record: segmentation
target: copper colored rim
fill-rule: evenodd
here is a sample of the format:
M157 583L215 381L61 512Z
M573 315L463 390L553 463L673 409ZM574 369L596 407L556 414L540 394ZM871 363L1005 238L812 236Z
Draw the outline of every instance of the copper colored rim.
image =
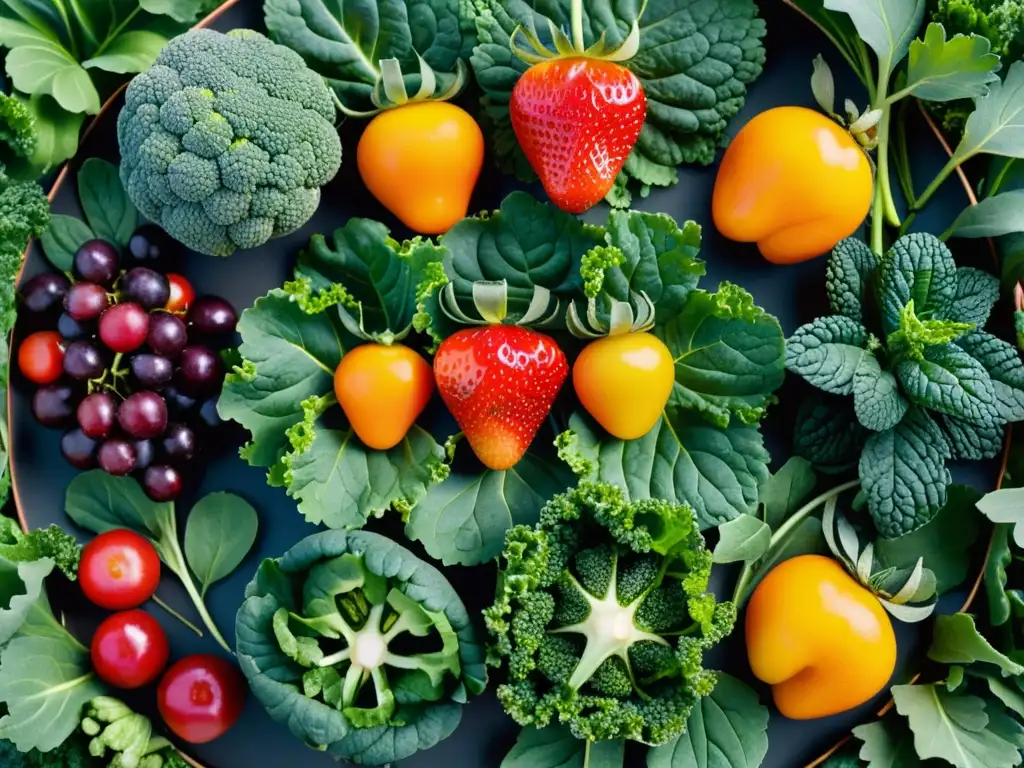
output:
M9 471L11 479L11 491L20 525L24 531L28 532L28 524L23 512L14 465L14 442L12 390L8 387L7 396L7 412ZM104 117L127 86L127 84L117 90L107 101L83 131L80 144L84 143L92 133L100 119ZM241 0L227 0L221 6L195 25L194 29L208 28ZM51 205L70 173L73 157L63 167L54 183L48 196ZM1012 424L1007 431L1001 467L996 486L1000 488L1005 477L1012 435ZM849 742L852 736L848 735L805 768L817 768ZM957 167L957 175L971 205L978 204L977 197L963 169ZM947 154L952 156L953 151L929 114L922 108L922 113ZM979 592L984 574L984 567L982 567L961 610L968 610ZM16 279L16 284L20 284L26 261L34 241L30 241L24 255L22 266ZM179 751L183 759L195 768L207 768L200 763ZM876 714L880 718L895 705L891 698ZM787 0L782 1L805 16L804 12ZM994 539L990 538L986 555L986 563L991 550ZM990 240L994 260L997 256L994 245ZM915 676L912 681L916 681L919 676ZM9 355L13 354L13 350L9 350Z

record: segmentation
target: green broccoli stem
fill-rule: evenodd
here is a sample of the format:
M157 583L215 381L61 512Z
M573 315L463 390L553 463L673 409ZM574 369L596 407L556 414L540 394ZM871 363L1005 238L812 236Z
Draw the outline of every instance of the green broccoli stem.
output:
M849 481L824 492L807 503L786 520L771 537L768 549L763 556L756 561L745 563L736 584L732 599L738 610L745 604L747 597L746 593L756 572L758 563L766 562L787 543L803 521L809 517L819 508L832 499L861 486L861 481L857 479Z

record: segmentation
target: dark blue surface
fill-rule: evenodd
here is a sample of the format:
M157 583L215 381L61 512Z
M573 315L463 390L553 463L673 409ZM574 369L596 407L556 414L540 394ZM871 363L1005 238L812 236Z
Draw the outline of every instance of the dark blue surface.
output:
M762 307L779 317L787 334L824 309L824 259L782 269L761 259L754 246L727 242L714 231L709 210L716 168L681 168L679 186L636 200L636 208L667 213L680 220L692 219L704 225L703 258L709 263L704 288L726 279L748 288ZM358 125L341 130L346 156L340 176L325 190L324 201L314 220L299 233L225 260L190 254L183 268L200 293L216 293L227 298L240 310L288 278L295 256L313 233L330 231L354 215L377 218L399 229L394 219L367 195L355 171L354 154ZM177 507L181 514L208 491L228 490L246 497L260 512L261 528L257 546L237 573L211 589L207 602L226 637L233 637L234 617L247 583L262 557L278 556L316 528L305 523L283 490L266 487L263 470L249 467L235 455L240 436L234 432L222 445L208 446L206 472L199 487L189 491ZM768 21L768 63L763 76L754 84L744 110L729 127L732 134L754 115L774 106L790 104L813 106L809 85L812 58L821 51L831 63L839 80L838 95L863 102L863 94L823 35L779 2L763 7ZM64 491L75 473L59 456L59 434L37 427L30 414L31 388L15 374L12 408L13 472L25 515L33 528L68 522L63 512ZM240 723L229 734L212 744L188 749L188 753L211 768L325 767L334 764L328 756L308 750L268 717L252 697ZM444 765L472 768L497 767L519 730L489 693L469 705L455 735L437 747L400 763L402 768L427 768ZM773 714L767 768L792 768L813 759L879 706L874 703L855 712L819 721L798 724ZM494 567L450 568L444 570L476 616L493 593ZM800 396L787 386L780 405L764 426L776 467L788 456L793 407ZM941 232L966 204L964 192L953 179L917 224L922 229ZM209 638L201 640L155 607L151 609L167 628L175 657L219 650ZM920 170L919 187L945 162L942 149L922 125L912 140ZM79 155L117 159L114 111L105 115ZM711 659L716 666L740 677L749 676L739 628L733 639ZM259 2L243 0L217 21L215 28L262 27ZM475 209L494 208L515 185L489 170L474 203ZM921 651L915 630L900 626L900 676L911 674ZM71 626L84 638L97 619L71 595L67 604ZM956 471L957 479L988 488L994 483L995 468L992 464ZM180 586L171 578L165 578L159 594L187 615L194 615ZM80 215L73 184L63 186L53 206L60 213ZM26 271L27 278L47 268L40 249L33 248ZM399 523L377 520L371 527L403 540ZM131 698L137 706L152 709L153 691ZM629 754L629 765L643 766L641 749ZM602 206L586 217L600 222L607 214ZM731 592L731 578L722 591Z

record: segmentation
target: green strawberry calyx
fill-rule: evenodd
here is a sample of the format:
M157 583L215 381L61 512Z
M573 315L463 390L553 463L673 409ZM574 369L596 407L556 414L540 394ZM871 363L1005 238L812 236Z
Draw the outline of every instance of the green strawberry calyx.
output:
M492 325L505 324L509 318L508 305L508 285L506 280L499 281L477 281L472 284L472 302L479 317L473 318L460 307L453 282L446 284L440 294L440 308L452 320L458 323L470 325ZM560 300L553 298L550 290L541 286L534 286L532 299L529 306L523 314L510 323L518 326L545 325L555 319L560 313Z
M583 0L572 0L570 16L571 38L550 19L547 19L551 38L555 48L554 52L542 43L536 31L521 24L515 29L511 37L510 47L517 56L531 65L558 59L573 58L586 58L611 62L624 62L634 57L640 49L639 19L647 6L645 1L636 20L634 20L629 34L619 46L608 44L606 32L602 32L598 40L588 48L585 43L583 20ZM525 45L518 43L521 37Z
M373 110L359 111L350 109L335 95L336 107L346 116L356 118L365 118L372 117L383 111L411 104L432 101L449 101L458 95L464 88L468 81L468 68L462 59L458 59L454 80L447 88L440 90L437 75L424 58L417 53L421 85L416 94L410 96L406 87L400 61L394 57L380 60L380 76L371 93L370 99L374 106Z

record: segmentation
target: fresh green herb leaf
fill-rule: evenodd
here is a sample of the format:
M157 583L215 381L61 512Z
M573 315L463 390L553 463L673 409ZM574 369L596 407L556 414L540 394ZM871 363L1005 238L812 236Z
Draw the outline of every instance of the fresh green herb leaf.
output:
M37 136L36 148L31 158L34 175L42 175L57 167L76 153L79 142L79 135L86 116L81 113L75 114L62 109L51 97L44 95L33 95L24 102L29 112L34 119Z
M743 515L725 523L718 528L720 537L713 554L714 563L754 562L763 556L768 550L770 545L772 530L766 523L750 515Z
M999 417L999 413L992 381L984 366L955 344L943 344L925 347L922 360L906 359L897 365L898 378L911 402L935 412L963 419L970 423L983 424L995 422Z
M759 488L759 503L763 509L763 519L773 530L777 529L787 517L807 499L817 484L817 477L810 462L800 456L793 456Z
M957 291L957 269L951 253L945 245L931 235L914 234L898 239L881 264L879 278L883 325L888 335L900 329L905 308L912 304L916 317L925 320L944 317L949 306L955 299Z
M869 433L860 423L856 415L853 402L839 397L820 392L815 392L802 402L796 420L796 431L794 437L794 452L812 463L818 471L833 473L842 472L856 463Z
M982 200L977 204L966 208L956 219L943 236L947 237L978 238L1000 237L1024 231L1024 190L1011 190Z
M786 368L801 376L818 389L833 394L848 395L853 392L854 376L864 356L871 353L867 349L869 341L868 333L860 323L841 315L820 318L799 328L789 340L786 346Z
M80 219L55 213L51 218L50 227L39 236L45 256L59 271L68 272L72 269L74 256L84 243L95 238L95 233Z
M981 425L973 424L958 418L942 415L939 421L950 444L953 459L962 460L983 460L995 458L1002 451L1005 429L1000 421Z
M907 83L896 97L911 94L924 101L943 102L959 99L976 98L987 95L990 84L999 79L996 73L1000 66L999 56L991 51L991 44L987 38L979 35L956 35L947 40L946 31L942 24L934 23L929 24L922 39L915 39L910 43L907 77Z
M848 14L860 38L872 48L878 57L880 68L886 77L890 76L909 51L913 39L920 27L924 16L926 4L925 0L824 0L824 9Z
M961 322L974 324L976 328L982 328L987 324L994 307L999 298L999 281L995 276L983 271L967 267L962 267L957 269L957 291L949 311L950 315Z
M52 572L54 565L50 559L42 559L24 562L12 561L0 556L0 646L5 645L21 628L28 614L43 593L45 579Z
M994 529L990 555L985 565L984 581L989 611L989 620L993 626L1003 626L1009 621L1010 617L1024 611L1024 594L1021 590L1008 588L1007 570L1013 559L1010 541L1013 526L1006 524L997 524Z
M117 246L125 247L138 226L138 212L125 191L116 166L100 158L89 158L83 163L78 175L78 191L85 218L95 236Z
M928 651L928 658L944 664L972 664L979 662L992 664L1000 668L1004 677L1019 676L1024 674L1024 667L998 651L982 636L977 627L973 616L965 613L959 613L952 615L937 616L932 643Z
M96 69L118 74L132 74L144 72L152 65L161 51L169 42L167 37L149 30L133 30L118 36L106 49L103 54L84 61L82 66L87 70Z
M1020 158L1024 156L1024 142L1020 142L1020 133L1024 125L1024 62L1016 61L1010 65L1001 83L994 83L987 95L977 100L975 110L967 120L963 138L950 160L950 165L956 166L981 153Z
M859 238L847 238L836 245L829 258L826 276L826 291L832 311L836 314L845 316L859 323L863 323L865 318L864 302L871 292L871 285L878 267L878 259L868 246Z
M869 768L918 768L920 764L909 728L903 723L892 718L886 718L856 727L852 731L855 738L862 742L859 754L860 759L867 762Z
M1019 352L1009 343L991 334L976 332L967 334L956 340L956 344L984 366L990 377L999 411L999 419L995 424L1001 427L1003 422L1012 422L1024 420L1024 369L1021 365Z
M211 585L229 575L239 567L254 544L258 529L258 516L255 509L243 499L231 493L212 493L201 499L192 509L187 519L184 538L184 551L187 563L200 582L200 594L204 596Z
M507 531L514 525L532 525L537 522L540 510L547 501L573 482L571 473L560 465L528 453L513 469L501 472L487 471L477 475L454 473L444 482L431 488L427 495L412 511L406 530L408 538L421 542L429 555L447 565L476 565L493 560L501 552Z
M558 768L584 768L585 741L575 738L567 727L552 725L544 728L525 727L520 731L515 745L502 761L499 768L537 768L541 766L558 766Z
M716 685L710 695L701 698L690 715L685 734L666 744L649 750L647 758L647 768L758 768L768 752L767 728L769 719L768 709L760 703L756 693L743 682L723 673L718 673Z
M894 428L904 417L909 407L908 402L900 393L896 377L890 372L882 369L878 359L872 354L864 354L855 372L852 389L854 408L859 422L865 427L873 431L879 432Z
M7 55L6 71L16 89L29 95L51 95L63 109L73 113L97 114L100 110L101 102L99 94L85 69L59 44L49 40L39 40L29 44L23 44L13 48Z
M991 521L998 524L1013 524L1013 529L1012 537L1017 547L1024 548L1024 488L1005 488L985 495L977 504L977 508Z

